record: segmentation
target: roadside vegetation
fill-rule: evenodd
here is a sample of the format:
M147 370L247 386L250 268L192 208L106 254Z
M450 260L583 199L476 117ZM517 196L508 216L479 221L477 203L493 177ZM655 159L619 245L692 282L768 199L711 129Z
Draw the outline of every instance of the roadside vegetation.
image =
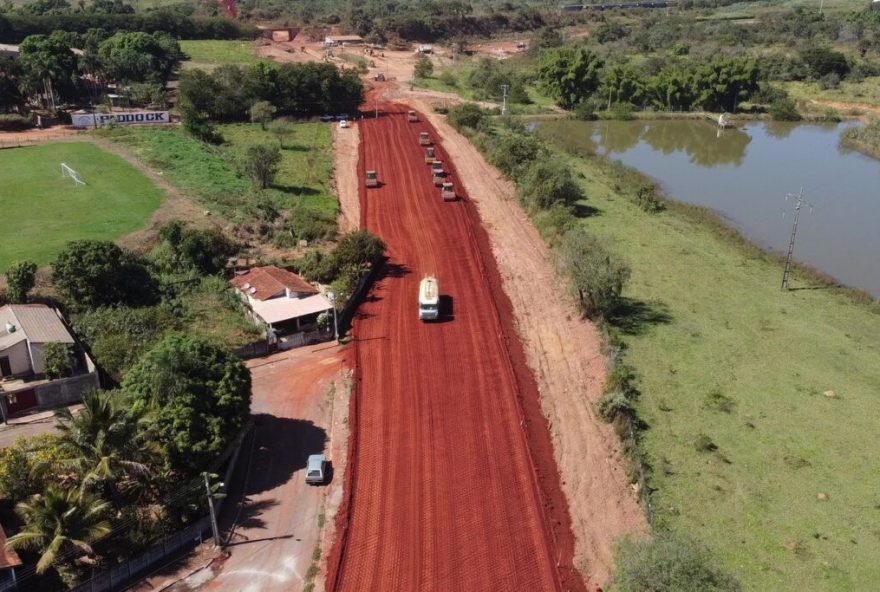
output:
M742 240L707 211L666 201L644 177L597 156L567 136L564 122L542 123L536 136L524 133L516 123L493 122L472 105L450 110L449 118L517 185L522 204L555 251L584 314L598 320L606 330L611 373L596 412L615 425L630 459L628 475L645 495L646 508L661 536L654 551L636 544L633 556L653 561L658 572L684 554L707 566L715 562L749 589L795 590L819 585L823 589L859 589L870 586L875 576L870 559L879 544L870 533L850 528L876 502L861 476L878 471L874 458L840 454L869 437L876 408L872 394L880 383L880 321L876 304L854 292L835 288L805 270L796 270L791 291L779 291L780 262ZM535 171L553 166L559 169L542 195L557 197L549 202L531 200L529 186L542 176ZM647 590L634 583L635 567L618 574L618 590ZM691 537L698 543L665 543L663 537ZM730 583L730 578L707 567L703 575ZM680 589L738 589L726 585L717 587L687 586ZM564 188L571 179L581 197ZM633 567L625 553L617 564ZM711 561L699 548L711 548ZM831 503L840 496L847 504Z
M164 194L139 171L119 157L108 153L89 142L71 142L0 151L0 168L3 172L3 216L15 226L7 228L0 243L0 273L4 273L14 261L28 259L42 266L48 264L70 240L81 238L114 240L128 233L143 227L149 217L164 200ZM86 186L77 186L70 177L63 177L59 166L63 162L72 167L85 182Z

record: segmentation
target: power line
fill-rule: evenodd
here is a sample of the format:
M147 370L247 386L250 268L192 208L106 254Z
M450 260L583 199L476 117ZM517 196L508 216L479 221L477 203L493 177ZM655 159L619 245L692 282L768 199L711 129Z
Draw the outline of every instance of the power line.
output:
M789 246L785 264L781 287L783 291L788 289L790 273L792 264L793 254L799 220L800 211L804 205L809 206L811 214L814 206L804 200L804 191L801 187L795 206L795 217L793 223ZM788 193L786 200L790 197L796 197Z

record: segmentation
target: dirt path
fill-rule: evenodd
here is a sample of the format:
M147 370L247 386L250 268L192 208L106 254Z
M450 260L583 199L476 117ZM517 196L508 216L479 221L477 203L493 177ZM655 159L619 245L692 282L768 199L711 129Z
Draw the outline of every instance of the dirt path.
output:
M546 245L516 201L514 187L495 169L489 165L467 139L456 132L423 101L416 96L409 101L430 119L463 180L465 189L476 204L484 226L487 230L503 280L504 290L512 302L518 332L525 345L529 364L538 381L543 410L551 425L555 452L577 539L575 565L588 581L606 582L612 565L614 544L620 537L646 529L646 522L637 499L625 476L619 442L611 428L596 417L592 404L601 395L605 374L605 361L601 351L601 339L595 325L579 319L573 300L565 296Z
M880 106L866 103L833 101L818 99L812 99L809 103L831 108L842 112L844 115L854 110L862 112L869 115L880 116Z
M144 255L156 243L160 228L174 219L181 220L198 227L221 227L221 222L205 215L205 210L164 179L162 175L141 161L123 147L110 141L90 135L83 135L76 139L91 141L104 150L121 157L144 174L168 196L147 222L145 227L121 237L115 241L120 246Z
M537 389L514 331L486 235L470 202L442 203L418 144L418 132L432 129L426 123L408 124L404 112L360 122L362 143L359 174L368 168L377 170L382 188L361 191L362 221L388 243L389 265L360 309L354 324L356 371L351 420L353 430L347 496L340 516L341 540L329 563L328 590L584 590L580 576L570 568L574 541L553 458L550 435L539 408ZM416 318L416 296L422 275L429 272L439 275L445 322L425 324Z
M340 206L338 221L340 232L349 232L360 228L360 209L358 189L359 180L357 174L358 149L360 138L359 125L352 123L350 129L340 129L337 125L333 125L333 140L335 156L334 183Z
M82 135L85 140L86 131L60 126L56 126L51 128L39 129L33 129L20 132L0 132L0 149L21 147L26 146L31 146L51 141L75 138Z

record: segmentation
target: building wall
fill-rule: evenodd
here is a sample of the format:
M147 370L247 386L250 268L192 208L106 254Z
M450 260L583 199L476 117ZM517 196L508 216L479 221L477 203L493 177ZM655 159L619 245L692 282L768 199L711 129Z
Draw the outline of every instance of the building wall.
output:
M75 376L69 378L57 380L36 387L37 406L41 408L53 408L74 403L81 401L84 395L89 391L99 389L100 385L97 373L93 373Z
M13 375L26 375L31 373L31 363L26 340L24 340L4 350L0 351L0 357L8 357Z
M44 344L40 343L31 343L30 349L32 358L33 370L35 374L42 374L45 372L44 357Z

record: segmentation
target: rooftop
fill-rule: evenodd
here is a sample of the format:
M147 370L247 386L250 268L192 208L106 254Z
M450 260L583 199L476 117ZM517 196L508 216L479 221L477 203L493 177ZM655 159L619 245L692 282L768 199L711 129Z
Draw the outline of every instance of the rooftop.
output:
M253 299L263 301L286 294L286 290L299 294L318 294L319 290L296 274L274 266L267 266L254 268L232 279L231 283L243 292Z
M60 316L56 310L43 304L31 304L29 305L7 305L0 308L0 348L5 348L26 339L33 343L48 343L53 342L74 343L74 339L62 321Z
M333 309L332 303L322 294L315 294L304 298L289 299L283 298L254 302L252 306L254 312L268 324L273 324Z

